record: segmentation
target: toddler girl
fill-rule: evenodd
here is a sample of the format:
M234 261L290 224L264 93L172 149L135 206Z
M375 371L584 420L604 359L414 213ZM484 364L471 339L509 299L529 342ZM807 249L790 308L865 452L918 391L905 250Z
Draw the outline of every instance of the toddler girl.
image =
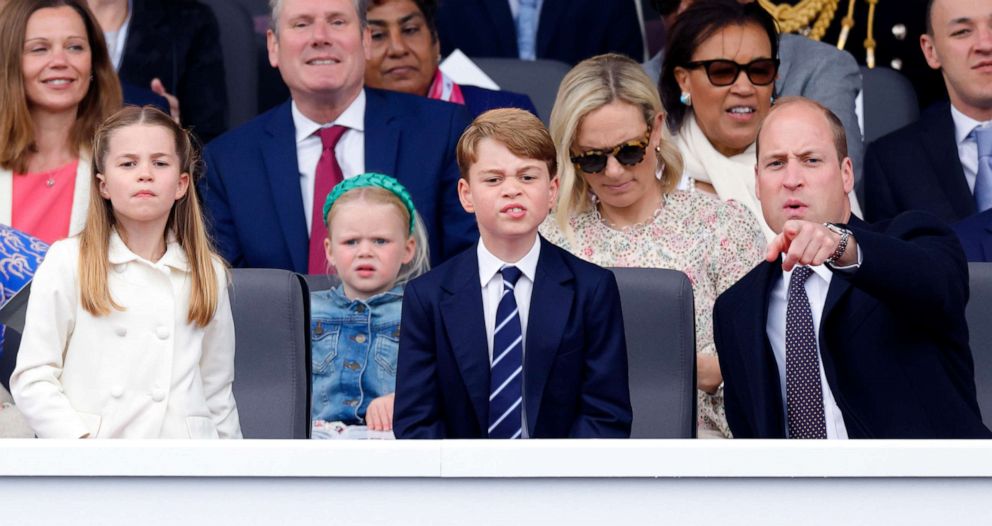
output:
M393 178L382 174L366 173L339 183L327 197L323 212L328 232L325 247L329 262L335 269L342 283L334 289L311 293L312 365L313 399L311 415L313 421L339 421L345 424L364 424L374 431L391 431L403 284L410 279L426 271L429 265L426 235L407 190Z
M15 401L38 437L205 438L238 438L242 435L232 390L234 370L234 328L226 286L228 274L207 240L193 181L198 174L197 153L188 134L167 115L150 107L126 107L107 119L94 138L89 204L84 230L79 236L54 243L34 277L17 364L10 383Z

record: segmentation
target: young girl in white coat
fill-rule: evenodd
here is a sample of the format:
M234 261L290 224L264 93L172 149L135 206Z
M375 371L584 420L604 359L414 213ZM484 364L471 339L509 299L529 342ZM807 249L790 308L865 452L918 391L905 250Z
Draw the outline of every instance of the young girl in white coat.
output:
M35 274L16 368L10 380L14 399L39 438L241 438L240 426L232 388L234 373L234 329L227 289L227 270L208 242L193 181L198 171L198 155L189 135L168 116L152 107L127 107L108 118L94 137L89 210L82 235L54 243Z

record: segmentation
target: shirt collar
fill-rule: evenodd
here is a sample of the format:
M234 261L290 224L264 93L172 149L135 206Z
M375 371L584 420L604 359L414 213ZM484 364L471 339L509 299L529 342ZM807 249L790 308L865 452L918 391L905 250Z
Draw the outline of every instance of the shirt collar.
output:
M339 285L331 289L331 297L335 304L340 307L346 308L359 303L369 306L375 306L389 302L402 297L404 288L403 284L397 284L393 288L375 295L365 300L357 299L353 300L348 298L344 291L343 285Z
M166 245L166 252L158 262L150 262L133 253L125 244L115 228L113 229L108 244L108 261L113 265L123 264L135 261L145 262L153 266L168 266L183 272L189 272L189 266L187 258L173 231L168 231Z
M812 271L814 275L818 276L825 281L826 284L829 285L833 276L833 272L828 268L824 265L818 265L816 266L809 266L808 268ZM787 277L790 281L793 271L783 271L783 275Z
M360 132L364 132L364 119L366 103L366 96L364 88L345 110L335 121L325 124L318 123L303 115L297 105L296 101L291 102L291 112L295 129L295 139L298 144L315 134L319 129L333 125L340 125Z
M535 280L536 270L540 252L540 236L535 236L534 244L528 253L518 261L514 263L504 262L490 252L485 246L481 238L477 246L480 274L480 283L484 288L504 266L516 266L533 284Z
M990 123L978 121L968 116L961 112L951 104L951 113L955 128L955 134L956 144L962 144L966 141L973 130L978 126L985 126Z

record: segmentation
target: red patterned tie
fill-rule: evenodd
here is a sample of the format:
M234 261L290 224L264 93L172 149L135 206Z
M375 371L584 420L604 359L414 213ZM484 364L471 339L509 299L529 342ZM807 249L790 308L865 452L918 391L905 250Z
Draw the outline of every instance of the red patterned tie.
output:
M328 264L326 259L323 240L327 237L327 230L322 216L324 201L335 185L343 180L343 175L336 158L334 149L336 144L348 128L336 125L320 129L317 133L321 139L323 148L321 156L316 166L315 177L309 248L308 274L321 274L326 273Z

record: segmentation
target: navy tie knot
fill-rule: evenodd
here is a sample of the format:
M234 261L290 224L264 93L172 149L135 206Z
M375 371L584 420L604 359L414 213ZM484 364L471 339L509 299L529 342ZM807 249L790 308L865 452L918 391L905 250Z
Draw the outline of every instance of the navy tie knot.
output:
M521 270L514 266L505 266L500 270L504 283L508 283L511 287L514 286L522 274Z

